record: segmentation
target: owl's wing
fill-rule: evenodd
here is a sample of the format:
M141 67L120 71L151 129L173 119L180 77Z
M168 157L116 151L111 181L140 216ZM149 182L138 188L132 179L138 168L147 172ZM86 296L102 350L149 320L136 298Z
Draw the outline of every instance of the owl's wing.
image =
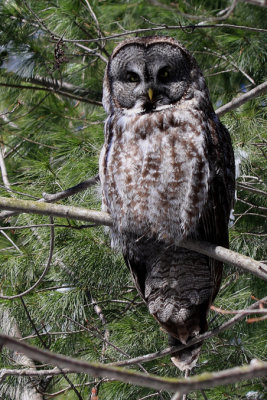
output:
M212 178L210 183L208 201L204 209L201 217L198 231L199 235L198 239L206 241L228 248L229 246L228 232L229 218L234 205L235 185L235 169L234 156L229 132L214 115L210 121L210 139L213 143L212 149L209 155L210 169L212 173ZM212 302L217 294L219 289L221 280L223 263L209 257L209 264L214 280L214 289L212 298Z
M212 172L212 178L210 182L208 200L200 219L198 228L193 236L193 238L210 242L228 248L229 244L228 233L228 229L229 217L234 204L235 182L235 171L234 156L229 133L225 127L215 118L216 123L211 123L211 139L213 143L217 141L217 146L211 146L211 154L209 154L210 169ZM216 297L220 287L223 267L223 263L211 258L207 258L207 267L209 270L210 279L212 287L212 291L210 301L204 305L200 317L200 325L205 326L204 331L207 329L206 316L210 305ZM193 367L197 360L202 342L200 342L194 345L172 355L172 360L175 365L182 370ZM169 333L169 345L179 345L181 342ZM193 317L197 317L197 309Z

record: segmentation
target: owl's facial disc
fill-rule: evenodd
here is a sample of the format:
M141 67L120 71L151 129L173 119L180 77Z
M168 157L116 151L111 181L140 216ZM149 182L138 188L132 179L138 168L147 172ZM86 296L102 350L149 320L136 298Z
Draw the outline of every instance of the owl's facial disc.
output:
M188 63L185 56L179 48L168 44L157 43L147 47L142 45L133 44L123 47L115 56L111 61L109 69L111 80L111 85L115 106L119 108L124 108L132 110L143 110L143 112L152 112L167 106L172 105L179 101L185 92L190 80L190 72L188 69Z

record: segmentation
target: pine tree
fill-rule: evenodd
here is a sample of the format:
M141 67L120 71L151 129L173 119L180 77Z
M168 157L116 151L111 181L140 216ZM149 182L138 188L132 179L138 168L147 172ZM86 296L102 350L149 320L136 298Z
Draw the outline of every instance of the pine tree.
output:
M101 105L102 79L108 57L118 41L136 34L141 35L163 34L173 36L184 44L195 56L205 75L215 109L263 83L266 75L266 8L249 1L177 1L87 1L3 0L0 4L0 115L1 134L0 163L2 177L0 196L22 199L41 199L43 193L59 192L97 175L99 154L103 141L103 124L106 117ZM7 333L6 318L15 325L25 341L40 348L89 361L108 363L154 352L167 347L166 335L161 332L137 294L121 256L110 249L109 236L103 227L92 227L74 220L26 214L12 215L3 211L0 231L1 297L17 295L35 284L47 264L48 271L37 287L24 297L0 300L0 331ZM266 169L266 100L259 96L219 117L231 133L237 161L237 200L230 235L230 245L232 249L258 260L267 260L263 241L266 236L266 186L264 180ZM48 399L50 394L58 392L57 398L88 399L95 387L100 399L171 399L173 394L106 379L96 379L83 374L59 374L30 378L10 375L0 382L0 399L21 399L24 387L37 387L39 399ZM205 342L195 373L214 371L249 363L254 357L266 361L266 340L264 336L264 321L254 315ZM225 266L222 288L214 305L223 310L242 310L265 295L266 286L261 279L230 266ZM190 393L187 399L264 399L267 384L260 378L230 385ZM97 184L59 202L63 204L101 210L100 191ZM131 367L157 375L177 377L181 375L167 356ZM1 370L26 368L13 352L3 349L0 361ZM220 314L215 307L210 313L210 329L218 326L233 315ZM51 370L51 366L35 363L34 368ZM256 30L241 29L236 26L251 27ZM29 365L33 367L33 360L28 359Z

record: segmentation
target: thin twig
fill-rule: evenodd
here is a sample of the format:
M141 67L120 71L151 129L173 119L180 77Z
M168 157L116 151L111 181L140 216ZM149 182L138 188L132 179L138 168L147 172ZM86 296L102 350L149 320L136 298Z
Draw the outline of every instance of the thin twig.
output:
M213 305L209 308L212 310L220 314L229 315L238 314L242 313L247 315L256 313L259 314L267 314L267 309L261 309L263 308L252 310L248 309L240 310L225 310L218 307L216 307Z
M103 38L103 37L100 27L98 20L88 0L84 0L88 8L92 18L94 21L98 32L98 36L99 38Z
M49 255L46 266L38 280L28 289L23 292L16 295L10 296L8 296L0 295L0 299L6 299L10 300L12 299L19 298L29 293L40 284L50 267L53 255L54 245L54 230L53 217L50 217L51 224L50 231L50 244Z
M26 116L33 112L36 109L43 103L50 94L49 92L47 95L46 95L36 104L28 111L25 113L13 118L13 119L9 121L9 120L5 122L0 124L0 126L13 123L13 121L17 120ZM24 138L22 138L26 140L28 139Z
M204 390L202 390L200 391L204 399L204 400L208 400L207 396L206 395Z
M208 48L204 47L204 48L207 52L207 53L215 56L226 61L228 63L232 65L240 72L254 85L255 85L255 81L240 67L233 61L230 59L232 58L230 55L226 56Z
M17 251L21 254L23 253L12 239L2 230L0 230L1 234L8 240Z
M254 188L250 186L247 183L246 185L241 183L237 182L237 187L243 190L245 190L249 191L253 193L259 194L265 197L267 197L267 192L263 191L264 190Z
M173 347L169 347L161 351L133 358L130 360L125 360L116 362L110 365L124 366L131 365L138 363L146 362L169 355L177 351L183 350L185 348L202 341L206 340L211 337L215 336L224 331L228 329L235 324L244 318L248 314L238 314L218 327L214 328L214 329L196 337L188 341L186 345L181 345ZM263 303L267 302L267 295L266 297L258 301L247 308L248 309L256 309Z
M77 193L83 191L92 186L98 183L99 183L99 175L97 175L93 177L76 185L61 192L60 192L53 194L49 194L44 192L42 193L43 197L43 199L47 202L52 202L64 199Z
M259 206L251 203L240 198L237 198L237 201L241 201L240 202L252 207L253 208L257 208L258 210L264 212L262 213L267 215L267 207Z
M61 336L77 334L85 332L84 331L84 329L80 330L75 330L68 332L69 331L55 332L51 332L50 330L48 334L48 332L38 332L38 335L30 335L22 338L21 340L26 340L35 338L41 336L47 336L49 334L49 336ZM21 299L23 299L22 297Z
M114 34L109 36L105 36L105 40L112 40L121 37L126 36L130 36L136 34L141 34L147 32L175 30L189 30L193 31L196 29L228 29L228 28L244 30L254 32L263 33L267 33L267 29L251 27L249 26L243 26L231 24L191 24L187 25L174 25L176 26L168 25L160 25L156 27L142 28L133 30L129 30L121 33ZM84 42L89 43L97 42L103 40L102 38L86 39L68 39L64 38L64 42L73 42L80 43ZM55 39L60 39L57 35Z
M91 329L90 329L87 327L74 320L66 315L64 315L64 317L91 334L92 335L98 338L104 343L105 343L113 348L118 352L123 355L129 358L130 356L124 351L117 346L112 343L104 336L102 334L96 326L91 327ZM143 370L143 372L148 373L144 367L140 364L137 363L141 370Z
M51 93L54 93L59 94L66 97L72 98L72 99L87 103L99 106L102 106L102 102L90 99L89 98L80 96L63 91L65 90L51 88L47 87L42 87L25 85L6 83L0 82L0 86L7 87L11 87L21 89L36 90L43 91L47 91ZM19 118L13 118L15 119L13 120L17 119Z

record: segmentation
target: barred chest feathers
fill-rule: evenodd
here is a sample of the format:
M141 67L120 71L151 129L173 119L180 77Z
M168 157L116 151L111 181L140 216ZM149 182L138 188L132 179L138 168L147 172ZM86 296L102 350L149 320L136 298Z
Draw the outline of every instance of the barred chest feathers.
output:
M118 229L118 237L125 232L131 232L138 236L146 235L151 238L177 244L194 229L201 215L202 208L207 200L209 179L210 174L206 151L205 134L207 127L202 114L191 111L172 108L148 114L133 114L121 113L109 117L106 124L106 135L110 140L103 149L102 160L102 170L105 171L102 179L107 208L111 214Z

